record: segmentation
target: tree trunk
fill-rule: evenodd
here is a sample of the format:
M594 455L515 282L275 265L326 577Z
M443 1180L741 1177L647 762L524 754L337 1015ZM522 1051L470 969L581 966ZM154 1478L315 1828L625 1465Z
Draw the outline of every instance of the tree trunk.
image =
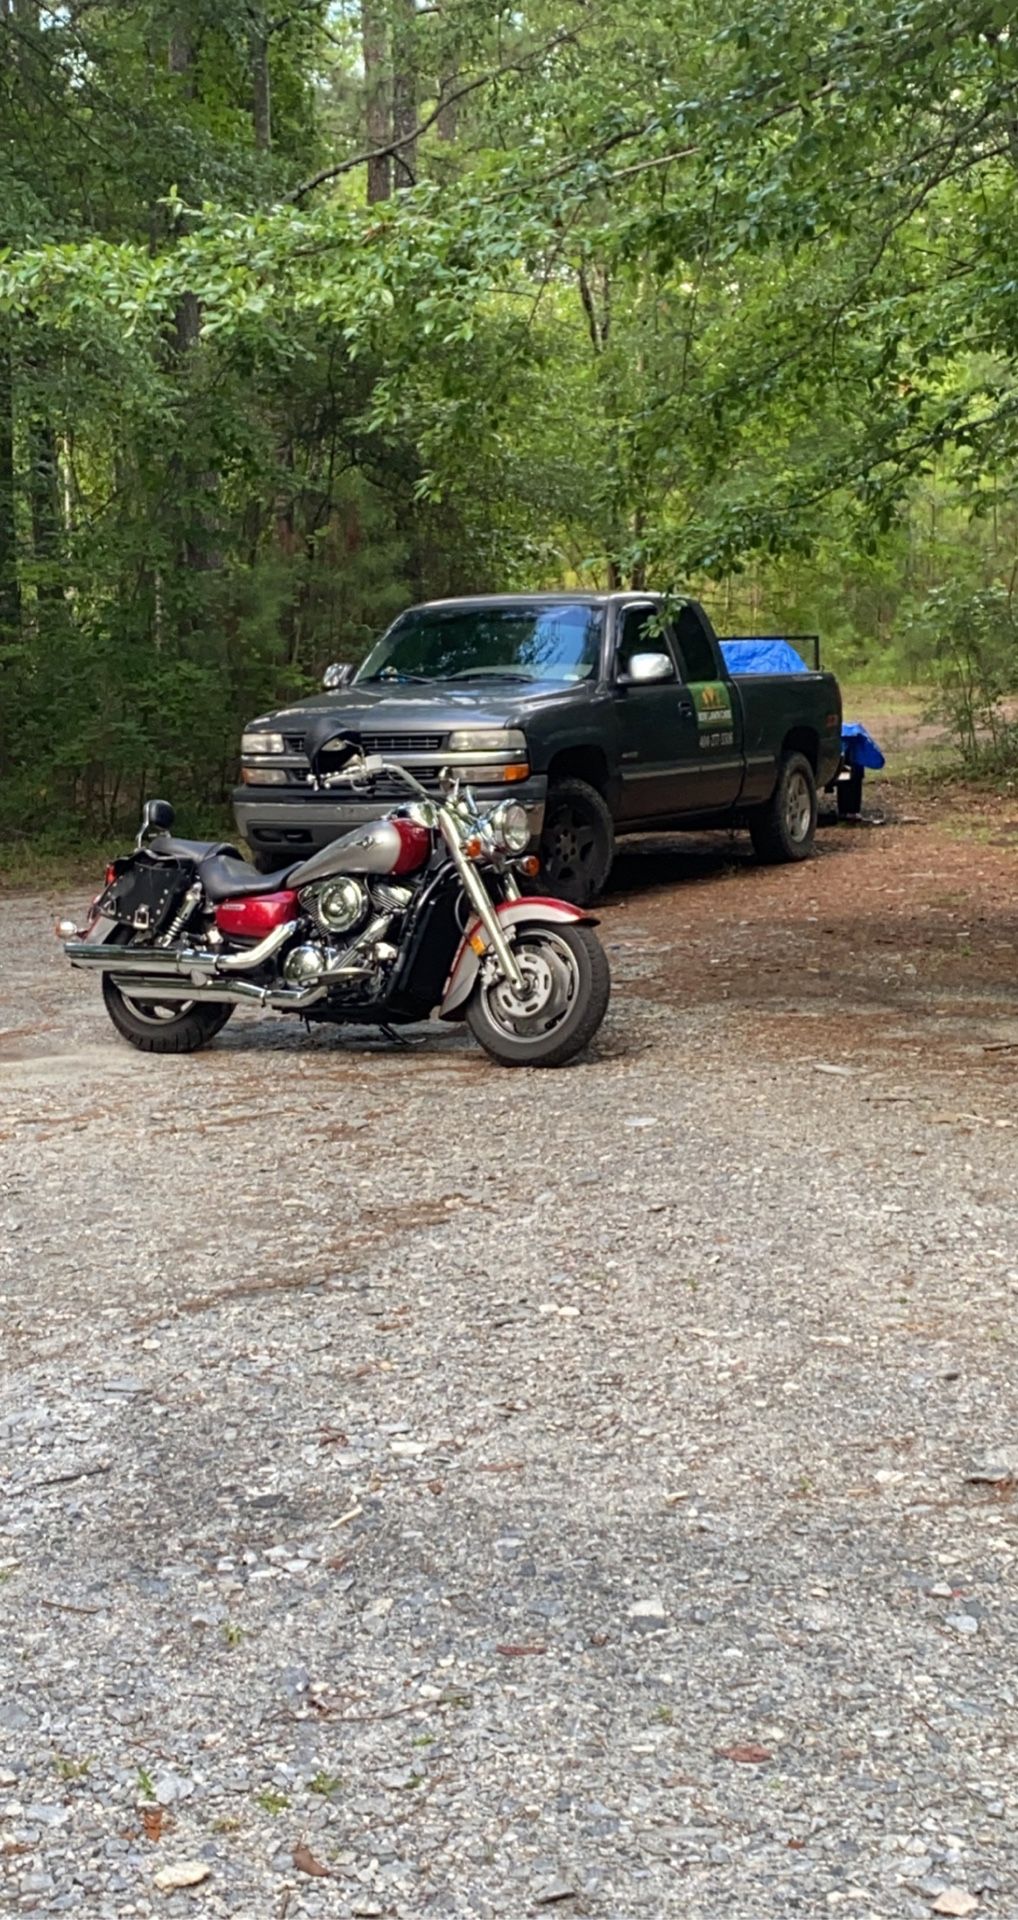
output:
M362 0L361 22L362 32L362 51L365 79L365 126L367 146L373 150L384 146L393 138L389 95L385 14L380 0ZM390 156L379 154L367 162L367 200L370 205L387 200L392 193L392 168Z
M446 143L453 143L458 139L459 121L459 100L448 101L440 109L436 123L436 130L439 138ZM457 78L455 72L444 75L439 85L443 94L451 90Z
M195 96L194 47L189 22L185 16L178 16L171 25L168 49L168 65L170 73L181 80L181 91L186 99L191 100Z
M418 121L418 84L416 35L417 25L416 0L399 0L393 37L393 139L401 143L395 151L393 162L394 183L398 189L414 186L417 176L417 142L414 136Z
M54 429L46 418L36 414L29 426L29 474L33 554L36 571L36 593L39 604L60 602L64 594L59 573L61 550L62 520L58 447Z
M11 638L16 637L20 624L20 592L17 563L16 482L14 444L14 387L11 342L6 328L0 326L0 637Z
M261 151L270 151L272 144L271 84L268 54L268 29L264 18L259 14L252 26L249 39L252 92L252 116L255 145Z

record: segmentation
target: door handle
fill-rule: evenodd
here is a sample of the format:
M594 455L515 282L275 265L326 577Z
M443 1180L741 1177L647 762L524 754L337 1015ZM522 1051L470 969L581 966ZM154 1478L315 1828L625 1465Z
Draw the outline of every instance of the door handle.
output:
M685 717L693 717L695 714L695 704L691 696L687 694L681 694L677 703L677 709L679 713Z

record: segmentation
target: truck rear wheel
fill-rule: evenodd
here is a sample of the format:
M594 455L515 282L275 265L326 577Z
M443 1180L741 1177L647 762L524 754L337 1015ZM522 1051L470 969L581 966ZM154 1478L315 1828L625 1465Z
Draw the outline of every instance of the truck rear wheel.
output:
M548 893L579 906L587 906L601 893L608 879L614 856L614 829L611 813L602 795L584 780L572 776L554 780L550 786L540 841L541 880Z
M750 832L754 850L759 861L765 864L780 864L802 861L811 855L814 848L818 808L816 782L811 764L802 753L791 752L782 760L773 794L768 802L756 812L750 822Z

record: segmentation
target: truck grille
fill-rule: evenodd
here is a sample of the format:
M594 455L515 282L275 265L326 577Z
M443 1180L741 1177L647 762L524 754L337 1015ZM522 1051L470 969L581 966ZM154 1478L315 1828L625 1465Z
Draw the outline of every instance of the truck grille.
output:
M361 746L366 753L378 753L396 758L405 753L441 753L445 747L446 735L442 733L394 733L356 732L352 730L343 734L345 738ZM287 753L302 753L305 749L305 736L299 733L289 733L282 735Z
M444 748L446 735L439 733L414 733L392 734L365 732L359 736L365 752L390 755L397 759L404 753L440 753Z
M403 755L429 753L442 756L447 736L442 733L410 733L390 734L351 731L343 736L360 747L366 754L378 753L399 762ZM372 793L380 802L399 801L408 799L408 789L394 777L382 776L373 783ZM442 761L439 756L434 765L415 765L411 770L424 787L437 794ZM318 767L323 774L339 770L346 762L342 754L323 751L318 754ZM305 753L305 736L300 733L283 734L286 753L296 755ZM287 769L289 783L304 786L307 780L306 761L303 767Z

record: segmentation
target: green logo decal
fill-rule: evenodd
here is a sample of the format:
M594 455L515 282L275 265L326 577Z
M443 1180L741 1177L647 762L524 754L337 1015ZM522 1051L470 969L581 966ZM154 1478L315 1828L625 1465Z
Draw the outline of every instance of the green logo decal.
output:
M716 749L734 744L734 734L731 692L729 685L723 682L690 683L689 691L693 697L697 718L699 746L703 749Z

